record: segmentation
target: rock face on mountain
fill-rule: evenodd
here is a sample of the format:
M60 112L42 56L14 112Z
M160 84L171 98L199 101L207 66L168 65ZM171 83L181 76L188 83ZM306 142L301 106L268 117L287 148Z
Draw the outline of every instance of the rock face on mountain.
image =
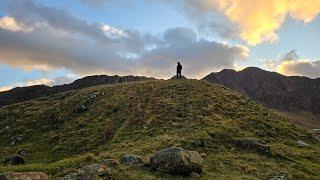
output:
M250 97L254 100L265 105L270 108L281 110L294 112L297 111L306 111L318 114L320 113L320 79L310 79L306 77L300 77L294 76L290 77L279 74L278 73L265 71L254 67L250 67L238 72L229 69L216 73L212 73L202 79L212 83L217 83L237 91Z
M137 76L122 76L124 77L118 76L97 75L95 76L90 76L79 79L70 84L55 86L51 87L43 85L38 85L27 87L18 87L8 91L0 92L0 107L2 106L25 101L54 94L71 90L75 90L105 84L113 84L125 82L139 81L144 80L150 80L154 78L141 77Z

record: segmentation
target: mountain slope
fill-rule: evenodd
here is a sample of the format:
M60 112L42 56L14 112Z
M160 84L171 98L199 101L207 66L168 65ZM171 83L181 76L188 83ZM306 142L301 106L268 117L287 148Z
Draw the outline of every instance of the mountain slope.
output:
M51 87L43 85L38 85L27 87L18 87L8 91L0 92L0 107L2 106L29 100L54 94L72 90L80 89L104 84L112 84L126 82L146 80L151 78L142 77L134 76L122 76L124 77L117 76L98 75L94 76L90 76L79 79L70 84L55 86Z
M265 71L258 68L250 67L238 72L233 70L226 70L216 73L212 73L204 78L203 79L209 82L220 84L237 91L250 97L256 101L265 105L268 107L283 111L291 111L289 112L304 111L311 112L316 114L320 114L320 79L311 79L304 77L288 77L277 73Z
M218 85L195 80L156 80L148 81L98 86L75 91L70 91L0 108L0 159L24 150L28 152L24 157L28 164L14 167L6 166L0 166L0 172L9 171L43 171L56 177L89 161L98 161L103 156L118 158L127 153L132 153L144 156L148 156L158 150L175 145L202 153L204 160L204 171L200 177L204 179L232 179L236 178L257 179L262 179L278 173L296 179L315 179L320 176L320 144L307 132L294 126L285 119L251 100L237 93ZM181 178L153 172L142 168L129 168L121 165L116 171L118 178L141 179L162 179ZM240 144L248 139L264 140L270 148L270 153L260 153ZM310 145L306 147L299 146L298 139ZM75 108L86 106L86 110L75 112ZM22 137L13 145L14 137ZM89 157L80 154L93 152Z

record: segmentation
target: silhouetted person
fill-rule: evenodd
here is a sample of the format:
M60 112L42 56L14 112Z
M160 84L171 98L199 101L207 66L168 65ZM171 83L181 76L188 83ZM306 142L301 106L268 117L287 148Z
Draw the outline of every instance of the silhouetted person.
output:
M182 77L181 73L182 69L182 66L179 61L177 64L177 79L181 79Z

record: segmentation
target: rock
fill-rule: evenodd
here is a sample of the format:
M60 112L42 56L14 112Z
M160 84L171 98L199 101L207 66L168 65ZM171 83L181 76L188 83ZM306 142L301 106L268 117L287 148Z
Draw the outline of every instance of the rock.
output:
M298 140L297 143L299 147L310 147L310 145L306 143L301 140Z
M181 148L177 147L169 147L171 148L164 149L157 152L152 156L150 158L150 165L151 169L158 171L175 175L179 175L186 176L190 175L192 172L201 173L202 171L202 166L203 160L198 152L185 150Z
M11 146L15 146L16 145L22 141L24 137L23 135L19 134L20 135L16 135L10 138L10 142L11 140L10 144Z
M312 132L316 133L320 133L320 129L312 129Z
M264 141L253 139L245 139L243 140L238 142L238 145L243 148L260 153L265 154L269 154L270 152L270 148Z
M106 165L108 167L115 167L119 166L119 162L117 160L113 159L103 159L102 164Z
M200 174L193 172L190 174L190 179L192 180L196 179L200 179L201 175L200 177Z
M256 135L263 137L267 135L264 131L258 131L257 130Z
M269 173L265 179L270 180L281 180L292 179L292 177L287 175L289 173L285 172L271 172L273 173Z
M147 164L140 156L132 154L127 154L123 156L120 161L121 161L122 164L130 166L145 166Z
M22 156L26 156L29 152L30 151L26 149L22 149L18 151L18 154Z
M14 156L8 157L3 160L3 164L6 165L17 165L24 164L25 162L25 161L21 156L15 155Z
M77 173L72 173L65 176L58 178L61 180L86 180L101 179L105 179L107 180L112 179L113 175L113 174L105 165L99 164L90 164L92 165L87 165L79 169Z
M87 107L81 104L77 104L74 108L74 112L77 113L81 113L87 111Z
M48 180L50 179L48 175L42 172L26 172L22 173L11 172L7 173L0 174L0 180Z

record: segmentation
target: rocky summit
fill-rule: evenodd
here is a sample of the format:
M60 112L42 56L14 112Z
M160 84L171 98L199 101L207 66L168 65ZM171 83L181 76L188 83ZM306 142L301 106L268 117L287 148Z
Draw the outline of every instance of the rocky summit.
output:
M102 85L62 92L43 97L0 107L0 179L119 179L275 179L320 179L320 144L318 130L307 131L298 127L277 114L246 96L219 85L197 80L151 80Z

